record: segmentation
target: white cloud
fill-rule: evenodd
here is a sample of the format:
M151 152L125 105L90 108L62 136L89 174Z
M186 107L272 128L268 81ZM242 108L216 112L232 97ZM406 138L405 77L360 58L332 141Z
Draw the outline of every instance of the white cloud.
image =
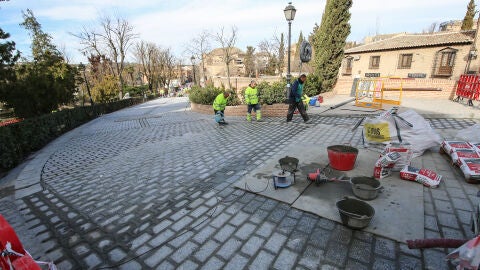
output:
M435 22L439 22L462 19L465 14L467 2L461 3L457 0L418 1L418 0L389 1L381 0L363 0L361 1L354 1L351 10L352 17L350 22L352 26L352 33L349 38L352 40L361 41L366 35L373 35L377 32L381 34L400 32L420 32Z
M287 33L288 26L283 13L286 4L270 1L252 4L244 1L201 1L192 1L188 4L172 12L163 10L141 15L133 19L133 23L143 39L158 43L168 47L175 47L182 46L205 29L214 34L223 26L228 31L234 24L238 29L238 39L237 46L243 49L248 45L257 46L260 41L271 38L276 33ZM315 23L320 21L324 5L324 1L304 1L296 5L297 14L292 26L292 38L295 42L300 30L307 34L312 30Z
M95 19L98 11L95 7L91 6L75 6L58 6L51 8L45 9L41 9L34 11L34 15L39 18L48 18L48 20L60 20L58 21L67 20L75 20L82 21Z

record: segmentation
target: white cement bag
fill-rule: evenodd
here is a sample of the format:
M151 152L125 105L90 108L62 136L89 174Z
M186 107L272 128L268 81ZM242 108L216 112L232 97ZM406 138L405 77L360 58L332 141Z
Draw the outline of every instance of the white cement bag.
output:
M422 168L420 169L413 167L409 166L405 166L401 171L400 174L400 178L404 180L415 181L422 184L427 187L437 188L440 183L442 179L442 176L431 170L426 169Z
M400 156L396 161L392 167L392 171L398 171L402 170L405 166L409 166L413 156L412 146L408 143L399 143L393 142L387 145L382 153L382 155L384 155L388 153L396 153Z
M459 166L461 166L461 164L459 160L459 158L480 158L480 154L476 151L473 149L456 149L451 152L451 154L452 162L458 165Z
M388 121L384 119L374 118L367 118L364 123L364 127L363 132L364 142L367 144L377 144L388 143L393 140L396 135L396 130L393 122Z
M464 149L473 150L473 148L469 143L464 141L448 140L444 140L441 144L442 149L449 155L451 156L453 152L457 150Z
M470 142L470 143L475 150L480 153L480 142L476 143L474 143Z
M413 125L413 128L402 126L400 130L401 134L400 134L403 141L410 143L413 153L413 157L417 157L422 155L424 151L430 148L436 147L438 149L442 141L442 139L436 131L432 129L429 122L427 121L420 115L413 110L409 110L405 112L398 115Z
M393 151L391 152L387 152L381 153L380 157L379 158L375 164L375 167L379 167L390 168L394 167L395 163L399 161L402 157L400 153Z
M459 158L460 166L461 171L463 172L466 179L469 180L480 180L480 159L478 158L471 159L465 158Z

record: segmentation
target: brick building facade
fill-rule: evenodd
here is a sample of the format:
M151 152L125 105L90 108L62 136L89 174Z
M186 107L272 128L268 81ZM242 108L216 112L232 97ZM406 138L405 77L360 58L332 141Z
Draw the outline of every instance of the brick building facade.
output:
M339 74L339 79L335 88L337 94L351 94L355 78L376 77L395 77L404 78L404 96L423 97L453 98L456 82L463 73L480 73L480 59L476 56L479 49L475 29L467 31L444 31L426 34L409 34L403 33L389 36L384 39L379 40L346 50L344 59Z

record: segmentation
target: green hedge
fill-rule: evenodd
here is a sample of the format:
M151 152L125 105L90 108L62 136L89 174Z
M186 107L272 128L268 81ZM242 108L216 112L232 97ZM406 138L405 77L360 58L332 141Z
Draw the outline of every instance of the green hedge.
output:
M270 104L268 105L279 103L287 103L286 94L286 84L284 81L280 81L271 83L264 81L257 84L257 88L259 97L260 104ZM245 94L246 87L242 91L242 95L244 98ZM245 103L245 100L242 101Z
M271 83L263 81L258 83L257 87L259 95L259 99L261 104L287 103L286 92L286 82L283 80L281 81ZM223 91L223 89L214 87L209 85L203 88L196 86L192 86L189 97L191 102L199 104L212 105L216 96ZM318 76L312 75L307 76L307 82L305 83L304 94L310 97L317 95L323 92L319 87L319 81ZM227 105L236 105L245 104L245 100L240 100L234 92L229 99ZM242 89L241 95L244 97L246 87Z
M257 85L257 90L258 89L260 102L263 104L267 104L284 103L286 102L286 83L282 81L278 81L280 82L275 82L271 84L266 82L261 82L261 83Z
M150 92L148 88L148 85L143 85L139 86L125 86L123 92L124 94L129 93L130 97L142 97L144 93L146 93Z
M224 91L222 88L217 88L211 85L207 85L206 87L192 86L189 95L189 100L194 103L198 104L209 105L213 105L214 100L218 95ZM237 92L232 92L227 102L227 106L232 106L239 105L242 103L236 93Z
M286 99L285 96L285 83L281 82L275 82L271 84L267 82L260 82L257 86L259 93L259 98L261 103L273 104L276 103L284 103ZM202 88L198 86L192 86L189 96L190 101L197 104L212 105L217 95L225 91L221 88L216 88L211 85L207 85L206 87ZM233 92L228 100L227 105L230 106L245 104L244 100L240 100L236 92ZM242 96L244 96L245 91L246 87L242 91Z
M39 150L51 141L66 132L91 120L103 114L110 113L143 102L143 98L131 98L113 102L98 104L93 106L72 108L60 111L49 114L27 119L23 121L5 126L0 127L0 171L5 171L14 167L23 161L31 152Z

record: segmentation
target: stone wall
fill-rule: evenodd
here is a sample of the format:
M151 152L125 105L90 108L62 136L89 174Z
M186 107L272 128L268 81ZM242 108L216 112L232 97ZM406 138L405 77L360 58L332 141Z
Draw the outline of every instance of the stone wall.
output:
M264 104L266 105L262 105L262 116L275 117L282 116L286 116L288 109L288 104L278 104L268 105ZM247 111L247 105L240 105L238 106L227 106L225 110L225 116L245 116ZM214 115L212 105L205 105L201 104L191 103L192 111L199 113L205 114L209 114Z

